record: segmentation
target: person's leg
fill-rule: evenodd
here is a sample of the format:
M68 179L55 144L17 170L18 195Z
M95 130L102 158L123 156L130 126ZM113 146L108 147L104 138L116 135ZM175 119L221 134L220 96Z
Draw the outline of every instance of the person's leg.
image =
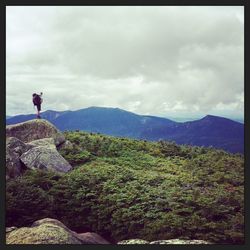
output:
M36 113L37 119L39 115L38 107L36 104L37 111Z
M40 115L41 108L41 104L38 104L37 107L37 118L40 119L41 118Z

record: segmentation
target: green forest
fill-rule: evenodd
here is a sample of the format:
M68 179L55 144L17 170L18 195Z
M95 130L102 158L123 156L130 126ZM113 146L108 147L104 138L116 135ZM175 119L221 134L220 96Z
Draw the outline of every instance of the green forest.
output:
M150 241L155 240L179 238L180 239L198 239L221 244L240 244L244 242L244 157L240 154L230 154L222 150L217 150L211 148L185 146L165 141L152 142L115 137L77 131L65 131L64 136L72 143L73 147L60 149L60 153L75 168L66 174L31 170L27 170L23 176L6 182L6 226L29 226L36 220L47 217L58 219L73 231L80 232L95 232L114 243L121 240L138 238Z

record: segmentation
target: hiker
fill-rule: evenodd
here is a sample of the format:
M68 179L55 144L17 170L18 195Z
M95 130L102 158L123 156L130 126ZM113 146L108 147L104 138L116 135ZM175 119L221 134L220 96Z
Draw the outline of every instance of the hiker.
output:
M37 109L37 118L39 119L41 118L40 114L41 108L41 104L43 100L42 97L43 93L41 91L40 95L39 95L35 93L33 93L33 103L35 107L36 105Z

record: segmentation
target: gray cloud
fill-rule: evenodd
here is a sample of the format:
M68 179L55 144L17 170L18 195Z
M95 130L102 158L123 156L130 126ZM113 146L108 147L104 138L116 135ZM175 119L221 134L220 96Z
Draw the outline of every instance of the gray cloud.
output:
M166 116L171 115L182 116L212 113L222 115L243 116L244 96L243 62L244 50L244 40L243 7L228 6L216 7L107 7L42 7L7 7L7 114L13 114L33 112L30 97L33 92L44 92L44 109L64 110L69 109L73 110L90 106L100 106L119 107L142 114L148 114Z

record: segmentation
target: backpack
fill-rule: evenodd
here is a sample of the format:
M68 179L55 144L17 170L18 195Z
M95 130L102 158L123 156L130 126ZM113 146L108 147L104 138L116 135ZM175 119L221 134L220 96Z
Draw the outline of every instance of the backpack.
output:
M40 96L36 94L33 98L33 103L34 105L38 105L41 104L42 101Z

